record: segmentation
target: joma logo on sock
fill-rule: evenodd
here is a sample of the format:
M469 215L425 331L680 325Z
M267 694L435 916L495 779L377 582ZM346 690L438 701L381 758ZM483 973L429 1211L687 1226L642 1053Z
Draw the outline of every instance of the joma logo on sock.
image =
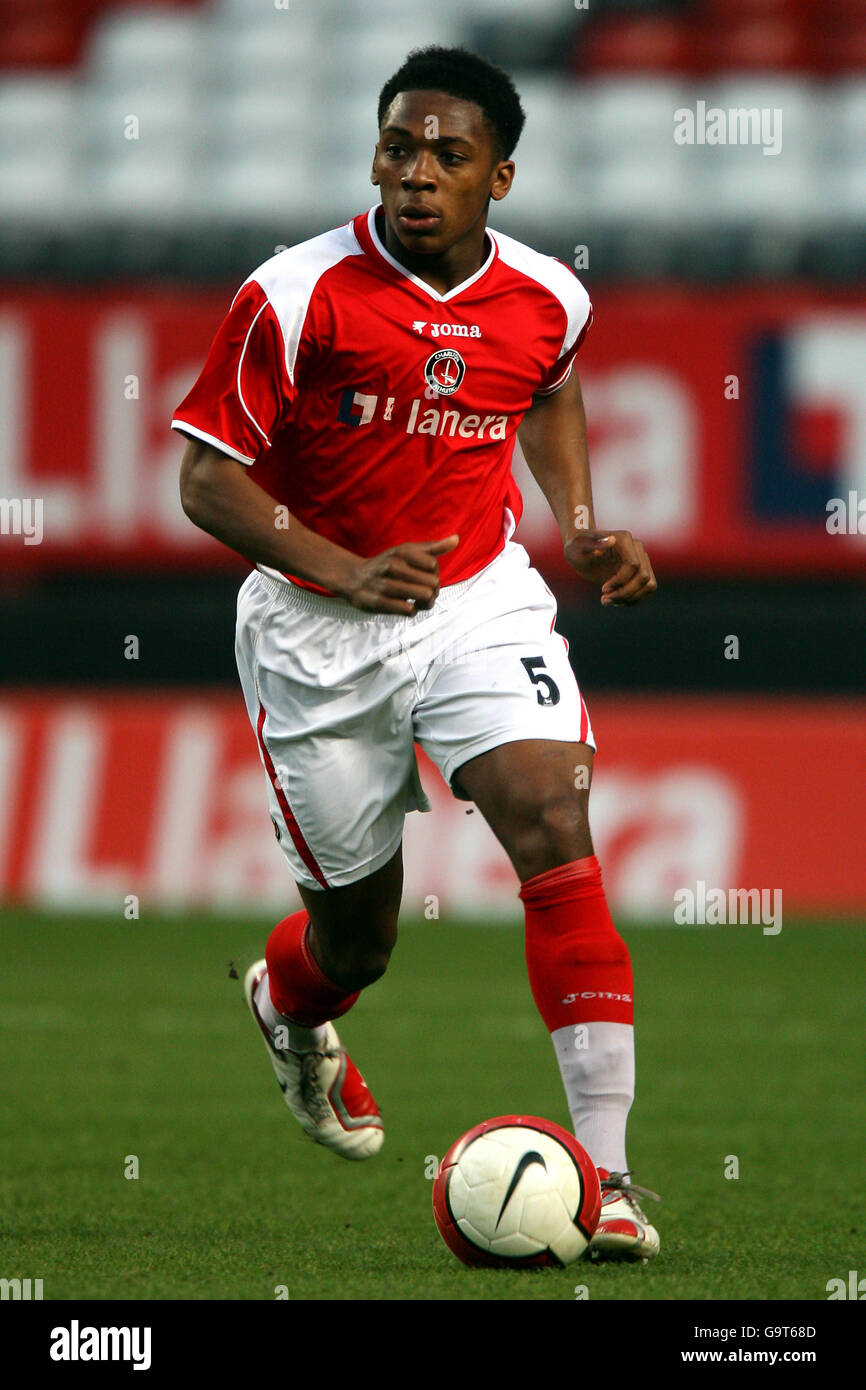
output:
M134 1370L148 1370L151 1365L151 1341L152 1329L148 1327L100 1327L88 1326L80 1327L77 1319L73 1319L69 1327L58 1326L52 1329L51 1335L50 1358L57 1361L132 1361Z
M573 993L566 996L561 1000L561 1004L571 1004L579 1000L597 999L603 999L622 1002L633 1002L632 996L627 993L601 992L591 991L584 991L577 993Z

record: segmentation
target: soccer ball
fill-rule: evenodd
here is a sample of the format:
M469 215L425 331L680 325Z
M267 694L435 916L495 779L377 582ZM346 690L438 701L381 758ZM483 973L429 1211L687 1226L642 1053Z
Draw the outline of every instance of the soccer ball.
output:
M573 1135L554 1123L539 1117L510 1115L490 1119L472 1128L453 1144L440 1163L433 1185L433 1209L438 1230L451 1251L466 1265L502 1267L565 1266L582 1256L597 1228L602 1199L598 1175L590 1157Z

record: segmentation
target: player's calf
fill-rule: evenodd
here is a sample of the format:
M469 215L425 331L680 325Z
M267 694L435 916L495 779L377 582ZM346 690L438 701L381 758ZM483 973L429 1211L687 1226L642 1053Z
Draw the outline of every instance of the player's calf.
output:
M309 940L310 918L304 909L284 919L273 929L266 946L266 958L270 984L270 996L277 1012L305 1028L314 1028L346 1013L356 1001L359 991L348 989L328 977L314 956Z
M334 988L351 994L369 986L385 973L397 936L403 877L402 855L399 849L389 861L369 875L350 884L321 891L300 887L301 896L311 920L306 939L316 968ZM272 972L272 990L279 977L296 969L297 963L293 958L294 943L289 941L286 972L282 970L277 955L279 949L275 938L273 948L269 942L269 967Z

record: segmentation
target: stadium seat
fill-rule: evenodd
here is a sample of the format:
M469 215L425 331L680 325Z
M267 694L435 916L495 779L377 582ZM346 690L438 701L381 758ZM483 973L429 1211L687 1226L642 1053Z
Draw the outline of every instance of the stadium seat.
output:
M562 99L560 110L560 135L559 146L566 156L570 158L576 155L580 160L585 159L592 143L592 122L593 118L591 84L576 83L571 82ZM528 116L528 122L533 119L531 112Z
M549 207L555 197L558 214L565 219L575 214L582 202L581 195L586 186L586 171L576 163L565 161L554 147L528 144L525 148L518 146L514 184L507 198L499 205L491 205L490 219L492 224L507 231L511 221L518 219L524 226L538 216L540 208Z
M840 156L857 162L866 148L866 81L859 78L850 78L833 86L828 93L828 113L827 129L831 132Z
M278 90L256 89L244 91L230 90L223 94L214 93L200 118L207 135L208 151L213 158L234 158L253 151L276 151L298 141L314 149L319 148L314 133L310 131L309 110L312 91L293 84L283 84Z
M588 173L588 187L583 213L594 218L678 228L694 218L696 199L692 159L678 150L679 158L673 157L663 162L633 156L599 166Z
M698 204L709 225L751 225L757 223L769 227L781 225L801 227L811 224L819 205L816 166L809 158L783 161L775 157L764 157L759 149L737 149L735 158L720 161L714 157L719 151L705 149L702 162L702 196Z
M374 24L369 22L359 29L346 27L328 40L329 74L344 91L358 90L376 93L392 73L401 66L410 49L432 43L448 44L460 41L461 31L443 24L437 14L428 11L418 23L413 23L408 31L404 25L382 24L380 15Z
M312 153L303 148L276 146L253 151L248 150L206 163L199 169L196 181L196 209L205 221L235 223L273 222L277 228L310 221L320 215L322 186L321 169Z
M819 28L816 38L816 50L820 55L823 67L831 75L859 72L862 76L866 71L866 14L862 11L847 22L838 15Z
M140 150L132 159L127 155L99 162L91 172L88 182L92 215L111 221L158 227L178 225L189 217L191 207L197 207L196 163L188 149L173 151L167 146L158 151Z
M587 108L587 144L593 158L599 163L615 164L624 158L631 158L637 150L661 158L674 152L674 112L687 103L689 89L683 82L661 78L618 77L606 80L593 79L582 86Z
M318 28L326 19L340 14L346 0L280 0L281 8L277 9L277 0L268 0L268 5L263 5L262 0L209 0L209 15L216 24L227 22L232 24L255 23L266 17L266 11L274 10L280 23L287 20L294 27L302 27L311 23Z
M253 23L233 23L215 24L203 39L202 50L206 57L207 83L218 91L231 88L240 91L263 87L276 88L287 83L329 83L332 67L328 41L324 41L317 27L308 23L297 25L291 23L287 13L274 11Z
M705 100L707 109L717 107L726 110L739 108L781 110L782 161L813 153L819 147L823 125L824 95L821 87L788 75L753 76L745 74L741 77L731 76L694 89L691 104L693 109L698 98ZM731 150L730 146L714 147L722 152ZM776 156L762 157L765 164Z
M562 0L533 0L529 8L524 0L472 0L471 6L464 4L454 8L459 8L465 17L480 22L490 19L506 24L511 19L524 19L530 7L533 22L539 24L562 20L563 8Z
M615 73L674 74L690 72L695 66L695 49L689 25L676 16L658 15L637 16L616 15L593 18L577 36L572 50L571 65L576 71L590 73Z
M29 149L16 153L7 150L0 153L0 187L2 191L2 220L7 224L16 219L29 226L35 225L45 228L69 228L82 214L84 207L84 189L79 166L72 151L67 147L46 148L36 159Z
M695 146L700 166L699 185L701 189L697 217L711 225L745 226L757 221L771 227L781 225L802 226L811 221L818 196L818 167L822 152L821 143L823 104L822 91L786 76L750 77L746 75L693 88L690 104L694 110L698 98L706 102L706 109L781 111L781 126L773 113L764 134L771 139L781 134L781 152L765 155L760 145L731 143Z
M71 68L78 60L86 34L95 16L110 0L0 0L0 69L39 70L54 68Z
M167 88L136 85L124 91L91 87L85 98L82 125L88 151L93 160L135 159L141 153L143 160L164 152L170 156L175 149L200 147L207 135L207 125L202 104L196 88L180 85Z
M377 138L375 83L373 91L345 91L323 111L317 134L323 149L329 157L340 161L343 168L359 168L366 179Z
M206 30L206 18L195 11L147 8L131 10L123 9L105 19L92 33L86 49L86 63L89 72L102 86L125 90L132 85L139 86L148 83L169 88L179 82L184 82L203 70L205 52L202 40Z
M816 55L811 36L811 27L794 18L772 15L760 15L730 24L721 30L703 30L706 62L718 71L776 73L796 70L808 72L815 63Z
M41 155L59 147L77 144L80 126L79 117L81 90L76 80L65 75L15 75L0 82L0 151L27 151Z
M698 17L719 31L734 24L756 18L780 18L788 20L802 20L809 17L815 10L814 0L697 0L695 11Z
M862 153L856 162L847 161L830 166L826 172L828 206L832 209L833 221L843 225L850 224L862 234L866 219L866 158Z
M519 149L525 152L530 142L552 148L575 149L586 141L586 123L591 114L589 104L582 90L565 75L515 71L513 75L527 118Z

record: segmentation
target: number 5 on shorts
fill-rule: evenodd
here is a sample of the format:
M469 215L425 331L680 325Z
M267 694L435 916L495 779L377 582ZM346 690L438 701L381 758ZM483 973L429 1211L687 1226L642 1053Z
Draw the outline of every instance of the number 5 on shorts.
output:
M544 660L542 656L531 658L521 658L521 663L524 667L533 685L537 686L542 685L546 687L546 695L539 689L537 693L538 704L544 706L556 705L560 699L560 691L551 676L544 671L537 668L544 668Z

